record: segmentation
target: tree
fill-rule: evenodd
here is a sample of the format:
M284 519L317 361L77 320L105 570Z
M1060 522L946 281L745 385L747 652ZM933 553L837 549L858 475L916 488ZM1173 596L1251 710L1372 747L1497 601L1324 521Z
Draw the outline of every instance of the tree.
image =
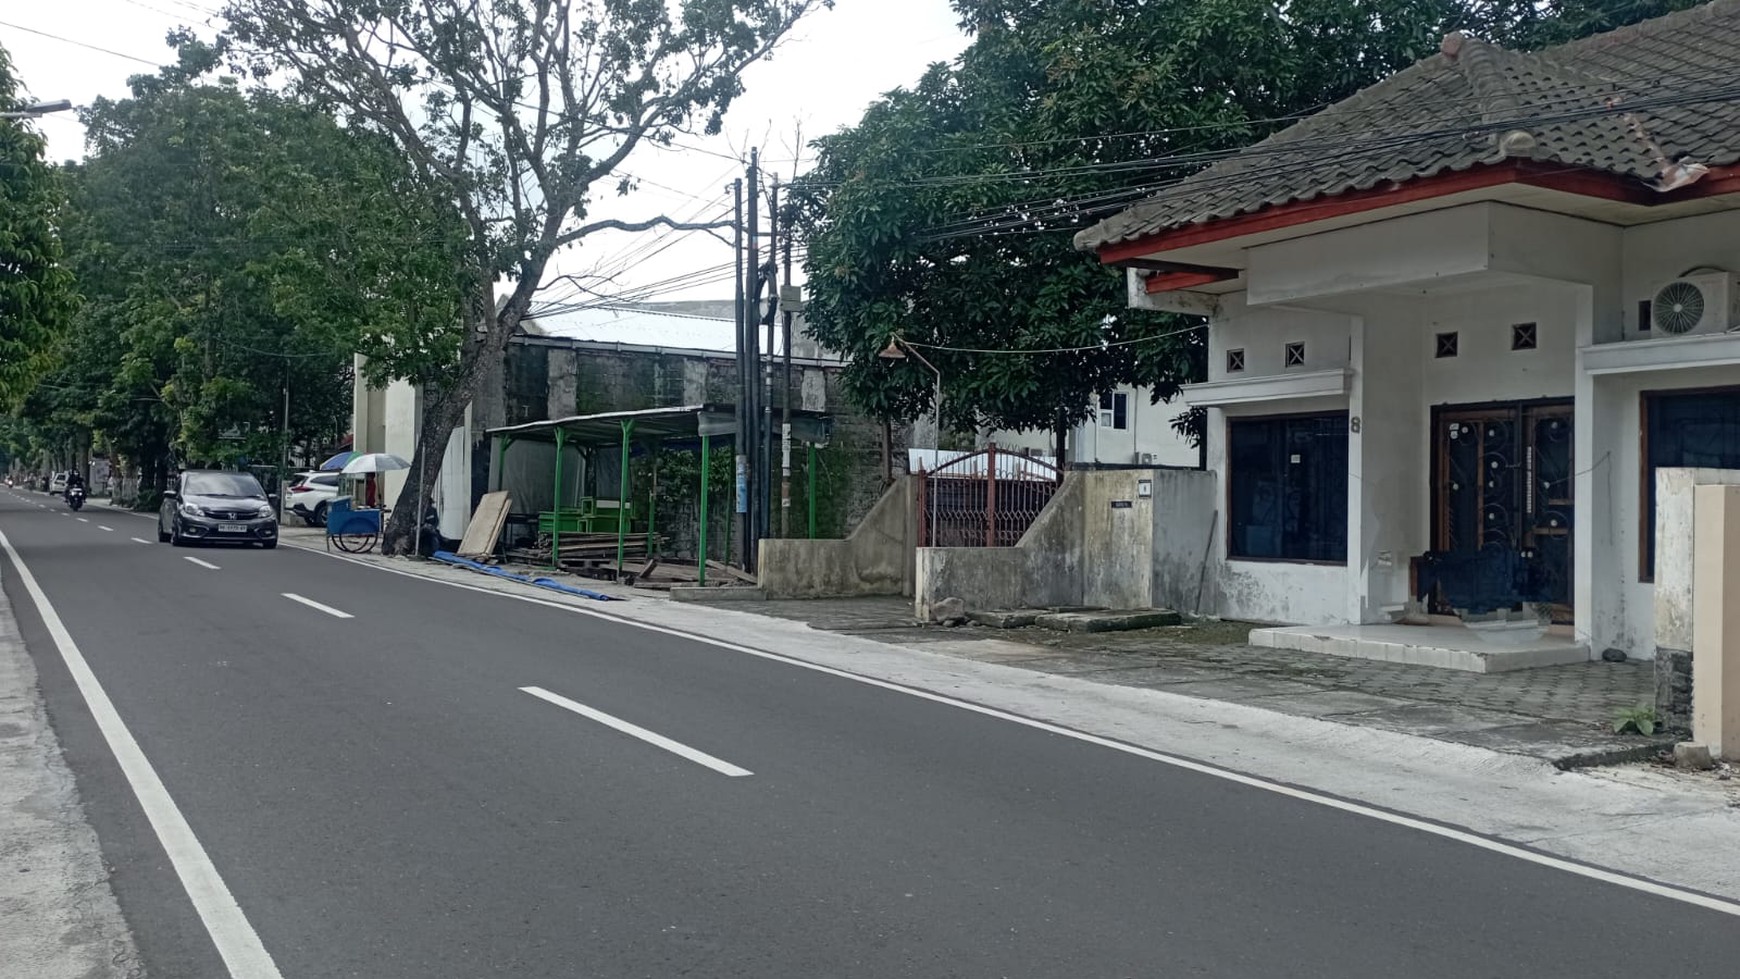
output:
M875 355L896 335L917 346L942 374L946 420L954 425L1063 431L1090 417L1095 396L1124 383L1148 386L1161 401L1203 372L1203 333L1182 317L1129 310L1121 271L1100 267L1072 249L1071 232L1184 173L1198 154L1235 147L1276 128L1262 123L1332 101L1434 49L1440 28L1456 11L1450 3L1403 0L1308 0L1278 8L1244 0L954 0L973 42L956 64L934 66L915 86L888 94L851 130L818 140L819 163L794 189L795 218L808 247L811 330L823 343L852 355L847 388L868 409L893 421L909 420L929 409L934 378L921 365L884 361Z
M895 335L918 348L941 372L946 420L956 426L1064 430L1090 417L1095 396L1121 384L1147 386L1159 402L1203 374L1203 333L1187 318L1127 309L1123 272L1103 267L1072 249L1071 233L1201 166L1215 154L1237 149L1436 51L1444 32L1461 28L1519 47L1554 43L1691 5L1696 0L1561 0L1545 5L1519 0L1299 0L1278 6L1261 0L952 0L974 41L956 64L935 66L912 87L890 93L849 130L817 140L818 166L792 188L793 217L808 250L811 332L824 344L852 355L846 387L869 411L896 422L930 411L934 378L922 365L876 357ZM1200 416L1184 416L1176 425L1194 431Z
M128 100L98 100L86 114L90 157L71 172L72 202L67 221L69 258L89 299L64 336L59 367L26 406L26 416L53 440L94 430L141 469L147 486L160 486L171 452L194 464L277 463L285 440L315 447L333 441L350 426L352 351L416 353L450 350L459 301L461 228L456 214L423 188L391 143L365 130L343 128L320 108L267 91L244 93L233 82L199 83L217 62L218 52L183 36L180 62L159 75L135 77Z
M44 141L25 120L0 119L0 408L15 404L50 365L54 342L76 305L73 278L62 263L62 248L57 229L64 197L57 176L44 161ZM0 111L17 111L21 106L18 80L12 75L10 55L0 46Z
M394 375L425 377L422 424L412 469L387 532L386 550L409 551L417 518L415 487L435 481L450 434L460 424L490 361L498 361L529 307L553 254L603 229L636 230L680 224L662 216L634 222L587 218L599 192L633 186L619 170L643 143L668 143L699 118L711 133L740 90L742 69L765 56L802 16L832 0L513 0L484 4L469 0L232 0L224 14L258 72L291 72L301 93L340 108L352 125L367 126L393 140L425 180L440 186L465 221L463 333L456 358L398 364Z

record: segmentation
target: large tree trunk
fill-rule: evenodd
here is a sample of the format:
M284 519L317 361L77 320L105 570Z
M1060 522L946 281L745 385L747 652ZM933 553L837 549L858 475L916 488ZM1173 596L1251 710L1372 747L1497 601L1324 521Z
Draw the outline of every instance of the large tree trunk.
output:
M388 524L383 530L382 553L390 555L414 555L424 509L433 495L453 430L460 427L491 360L499 360L525 312L530 290L520 290L497 312L494 308L492 292L483 297L474 297L467 326L467 338L456 374L439 385L426 385L415 454Z

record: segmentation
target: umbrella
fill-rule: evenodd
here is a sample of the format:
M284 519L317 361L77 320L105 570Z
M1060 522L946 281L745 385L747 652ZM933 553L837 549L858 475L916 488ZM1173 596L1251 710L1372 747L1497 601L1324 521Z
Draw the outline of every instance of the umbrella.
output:
M366 453L362 454L352 453L354 458L344 464L341 471L346 475L364 474L409 469L412 464L400 457L389 453Z
M321 471L340 471L349 463L362 454L354 451L344 451L334 455L320 464L318 468Z

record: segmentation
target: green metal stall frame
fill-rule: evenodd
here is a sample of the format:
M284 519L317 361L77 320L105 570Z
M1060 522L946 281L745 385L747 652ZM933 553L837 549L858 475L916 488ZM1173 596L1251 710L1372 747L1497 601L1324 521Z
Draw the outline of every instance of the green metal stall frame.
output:
M566 446L576 445L590 458L598 449L619 448L620 469L617 505L617 576L623 574L632 494L631 450L636 441L655 448L667 442L700 440L700 458L697 583L705 585L709 554L710 462L713 437L736 438L735 406L727 404L700 404L686 406L582 415L490 429L487 433L494 439L493 463L488 482L491 489L504 489L507 448L520 441L552 443L555 450L552 511L551 568L559 568L563 482L563 456ZM816 474L818 450L827 446L833 419L822 412L792 411L792 438L807 445L808 493L808 534L813 539L816 532ZM654 549L656 538L656 467L649 494L647 529L648 553ZM731 554L727 536L726 563Z

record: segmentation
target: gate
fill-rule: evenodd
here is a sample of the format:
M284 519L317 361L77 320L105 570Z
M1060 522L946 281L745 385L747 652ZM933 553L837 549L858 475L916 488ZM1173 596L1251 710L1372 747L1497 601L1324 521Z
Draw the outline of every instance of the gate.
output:
M1060 468L1024 455L998 450L994 443L983 449L951 460L926 473L921 466L917 473L918 547L1014 547L1056 492L1062 476Z

